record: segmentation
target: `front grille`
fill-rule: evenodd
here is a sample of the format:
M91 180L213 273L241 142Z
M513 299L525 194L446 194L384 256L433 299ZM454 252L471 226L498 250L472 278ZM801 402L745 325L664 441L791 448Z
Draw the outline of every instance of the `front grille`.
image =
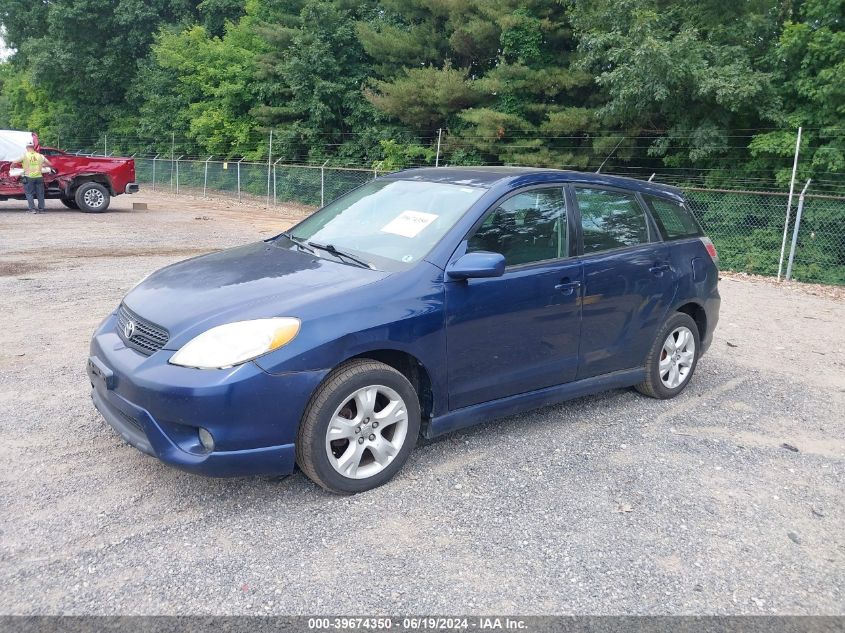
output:
M116 329L121 339L130 347L144 354L149 355L163 348L169 338L169 334L165 329L142 318L128 309L122 303L118 311Z

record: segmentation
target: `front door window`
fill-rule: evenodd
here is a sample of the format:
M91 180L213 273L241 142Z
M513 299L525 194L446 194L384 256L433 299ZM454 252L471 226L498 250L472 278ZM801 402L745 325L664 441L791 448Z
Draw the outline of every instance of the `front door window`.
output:
M499 252L505 256L507 266L512 266L561 258L569 256L564 193L561 187L531 190L510 197L490 212L476 232L468 241L468 252L479 251Z

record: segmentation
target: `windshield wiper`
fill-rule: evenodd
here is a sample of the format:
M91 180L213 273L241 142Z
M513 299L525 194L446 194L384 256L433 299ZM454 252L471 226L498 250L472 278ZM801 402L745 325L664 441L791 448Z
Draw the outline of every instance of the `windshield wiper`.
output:
M315 253L315 251L310 247L306 241L301 238L295 237L290 232L284 232L279 235L288 239L295 244L301 249L311 253Z
M326 251L336 256L350 261L359 265L359 266L371 269L371 265L365 261L354 256L339 250L331 244L324 245L309 240L307 243L311 247Z

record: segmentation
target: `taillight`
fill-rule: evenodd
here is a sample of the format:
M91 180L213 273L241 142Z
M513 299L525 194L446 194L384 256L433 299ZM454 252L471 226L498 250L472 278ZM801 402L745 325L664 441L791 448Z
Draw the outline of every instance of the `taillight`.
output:
M711 240L707 237L702 237L700 238L712 260L717 266L719 263L719 257L716 249L714 245Z

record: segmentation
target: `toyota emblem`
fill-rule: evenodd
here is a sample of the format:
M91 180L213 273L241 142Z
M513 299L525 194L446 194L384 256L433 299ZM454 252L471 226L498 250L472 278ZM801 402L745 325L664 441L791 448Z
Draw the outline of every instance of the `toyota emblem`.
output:
M123 332L127 339L131 339L135 331L135 323L130 320L124 325Z

